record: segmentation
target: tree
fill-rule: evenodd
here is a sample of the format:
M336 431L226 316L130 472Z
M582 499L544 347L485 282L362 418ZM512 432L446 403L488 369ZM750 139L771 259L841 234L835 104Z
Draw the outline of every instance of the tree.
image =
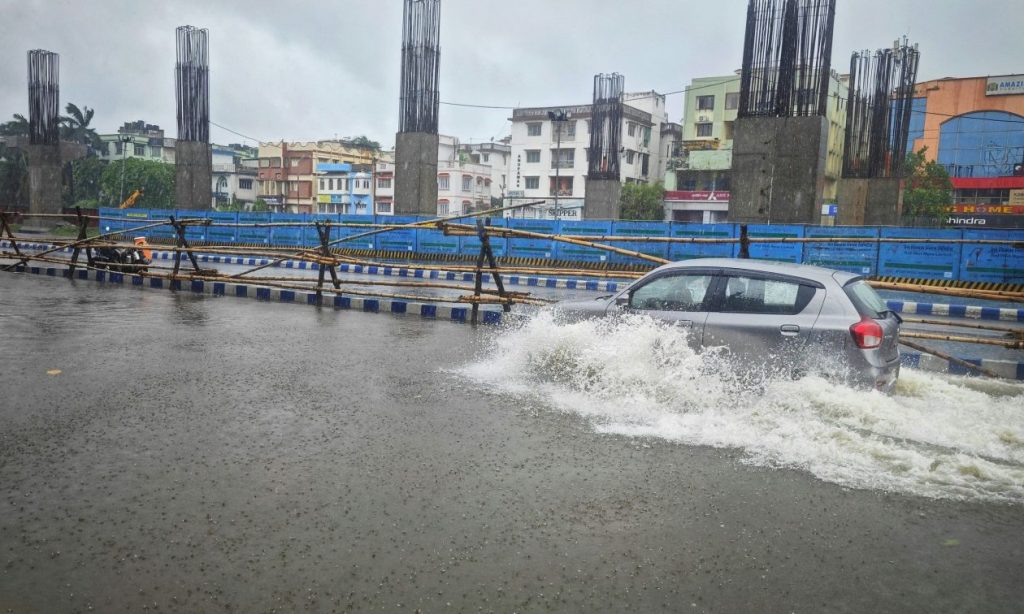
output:
M61 136L62 140L83 144L87 146L89 154L93 155L101 149L102 143L97 133L89 125L94 115L94 110L84 106L80 109L76 104L68 103L65 108L68 115L60 117L61 127Z
M86 157L66 163L69 169L69 176L65 180L63 188L63 201L66 206L83 206L80 201L102 202L101 189L101 180L102 174L108 164L96 157Z
M348 141L354 146L366 148L378 151L381 149L379 142L371 140L366 135L361 135Z
M28 137L30 132L29 120L20 114L13 114L14 119L0 125L0 136L21 136Z
M265 200L261 198L257 198L252 209L253 212L266 212L270 210L269 206Z
M655 220L660 221L664 219L664 188L660 182L653 184L627 183L622 186L620 198L620 217L624 220Z
M123 198L127 198L135 189L143 189L145 193L136 201L134 208L173 209L175 205L175 188L176 170L174 165L138 158L129 158L107 164L102 173L100 180L103 201L110 206L118 206ZM122 190L122 168L124 173Z
M22 151L6 149L4 153L0 158L0 209L8 207L28 207L28 168L26 155Z
M940 222L945 219L953 202L953 186L946 169L934 161L926 160L926 148L908 154L905 167L907 175L903 199L903 212L905 216Z

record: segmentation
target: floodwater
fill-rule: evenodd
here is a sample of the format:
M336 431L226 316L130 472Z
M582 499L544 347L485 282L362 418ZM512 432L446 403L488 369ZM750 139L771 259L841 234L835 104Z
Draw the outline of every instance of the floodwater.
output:
M857 392L814 378L741 387L722 363L689 353L678 334L643 320L561 326L541 315L506 329L334 310L8 274L0 277L0 611L368 611L1017 612L1024 595L1024 391L1015 383L987 384L906 371L894 397Z

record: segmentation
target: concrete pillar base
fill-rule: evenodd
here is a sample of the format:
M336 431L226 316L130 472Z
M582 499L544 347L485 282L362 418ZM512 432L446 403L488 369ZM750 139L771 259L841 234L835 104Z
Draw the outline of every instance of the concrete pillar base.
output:
M60 145L28 145L26 149L28 160L29 186L29 213L38 214L59 214L62 208L61 197L63 181ZM38 232L47 232L58 224L59 218L36 218L28 217L20 232L28 232L32 230Z
M903 200L903 180L896 178L842 178L838 186L838 200L837 223L841 225L898 225L901 219Z
M621 206L620 199L622 186L619 180L611 179L595 179L587 178L585 182L585 195L583 217L588 220L598 220L603 219L616 220L621 218Z
M437 179L439 138L437 134L427 133L400 132L396 134L394 212L398 215L417 215L436 216L438 191ZM461 181L461 178L451 177L448 181Z
M825 117L746 117L737 119L733 144L731 190L728 218L730 222L746 223L819 224L824 187L827 147L828 123Z
M208 210L212 208L213 193L212 178L212 147L207 143L178 140L175 145L176 174L175 205L176 209L199 210Z

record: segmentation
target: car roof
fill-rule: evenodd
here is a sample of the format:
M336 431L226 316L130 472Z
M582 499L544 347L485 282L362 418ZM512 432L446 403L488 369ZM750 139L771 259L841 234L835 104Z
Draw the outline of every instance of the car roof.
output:
M785 275L804 278L822 283L834 280L842 285L861 276L853 273L811 265L765 260L730 258L698 258L674 262L661 266L656 270L666 270L696 268L708 268L739 269L747 271Z

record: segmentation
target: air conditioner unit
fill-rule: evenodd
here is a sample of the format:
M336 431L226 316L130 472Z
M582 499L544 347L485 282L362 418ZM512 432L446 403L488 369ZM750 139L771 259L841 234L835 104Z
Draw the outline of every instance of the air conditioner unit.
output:
M706 115L702 115L698 116L698 121L701 122L708 122L710 121L710 117Z

